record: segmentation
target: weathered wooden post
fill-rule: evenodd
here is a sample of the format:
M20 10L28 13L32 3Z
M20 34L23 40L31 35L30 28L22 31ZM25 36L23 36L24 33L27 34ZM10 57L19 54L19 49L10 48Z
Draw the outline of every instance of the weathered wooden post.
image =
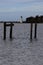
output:
M32 41L32 35L33 23L31 23L30 34L30 41Z
M34 36L35 40L37 37L37 23L35 23L35 30L34 33L35 31Z
M4 22L4 41L6 38L6 22Z
M35 40L37 37L37 26L38 20L38 16L36 16L35 19L35 25L34 36Z
M33 28L33 17L30 17L29 20L31 24L30 31L30 41L32 41L32 36L33 30L32 32Z
M10 31L10 39L12 39L12 28L13 24L11 22Z

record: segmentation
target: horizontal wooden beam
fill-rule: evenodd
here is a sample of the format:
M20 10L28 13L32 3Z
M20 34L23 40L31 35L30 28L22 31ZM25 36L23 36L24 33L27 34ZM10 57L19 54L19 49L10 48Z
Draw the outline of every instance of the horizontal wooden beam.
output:
M10 22L11 23L4 22L4 25L7 26L14 26L14 24Z
M6 24L6 26L14 26L14 24Z

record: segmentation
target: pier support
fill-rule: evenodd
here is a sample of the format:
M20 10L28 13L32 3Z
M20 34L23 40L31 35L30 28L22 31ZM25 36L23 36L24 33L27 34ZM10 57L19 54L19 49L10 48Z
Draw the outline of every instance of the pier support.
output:
M11 27L10 27L10 39L12 39L12 25L11 25ZM12 24L12 23L11 23Z
M6 38L6 27L10 26L10 39L12 39L12 28L14 25L11 21L10 24L6 22L4 22L4 41Z
M33 31L33 23L31 23L30 32L30 41L32 41L32 37ZM38 38L37 37L37 23L35 23L34 34L34 39Z
M31 23L30 34L30 41L32 41L32 35L33 23Z
M35 40L37 37L37 23L35 23L35 25L34 36Z
M6 38L6 22L4 22L4 41Z

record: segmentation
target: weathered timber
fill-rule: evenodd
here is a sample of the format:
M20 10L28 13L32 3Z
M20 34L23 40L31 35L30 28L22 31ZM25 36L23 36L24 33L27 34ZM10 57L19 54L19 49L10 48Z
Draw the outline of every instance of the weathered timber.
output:
M4 22L4 41L6 38L6 22Z
M4 26L13 26L15 24L11 23L8 23Z
M33 23L31 23L30 32L30 41L32 41L32 35Z
M11 27L10 27L10 39L12 39L12 25L11 25ZM11 23L12 24L12 23Z
M37 23L35 23L34 35L35 40L37 37Z
M15 25L11 22L10 24L6 22L4 22L4 41L6 38L6 27L8 27L9 25L10 29L10 39L12 39L12 27Z

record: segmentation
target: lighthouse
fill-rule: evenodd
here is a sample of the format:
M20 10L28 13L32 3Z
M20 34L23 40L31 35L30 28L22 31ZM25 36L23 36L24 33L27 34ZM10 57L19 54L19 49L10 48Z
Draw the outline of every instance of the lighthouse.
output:
M23 17L21 15L20 17L20 23L24 22L23 21Z

